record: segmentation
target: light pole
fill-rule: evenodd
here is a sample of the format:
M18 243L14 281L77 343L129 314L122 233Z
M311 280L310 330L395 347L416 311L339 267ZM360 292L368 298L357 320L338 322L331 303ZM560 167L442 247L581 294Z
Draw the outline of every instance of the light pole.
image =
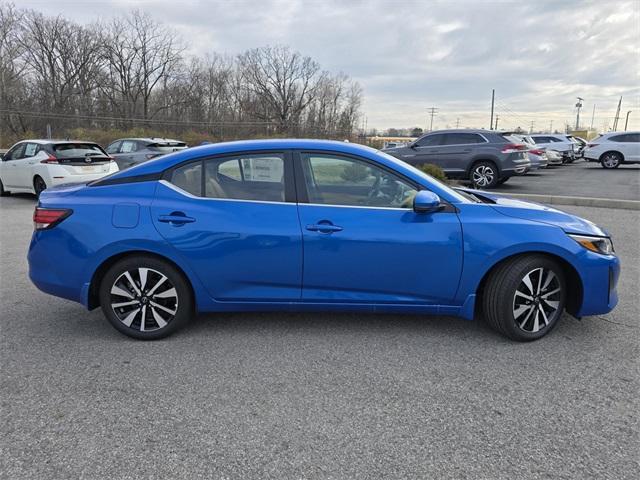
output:
M626 115L625 125L625 129L623 130L627 131L627 130L629 115L632 111L628 111Z

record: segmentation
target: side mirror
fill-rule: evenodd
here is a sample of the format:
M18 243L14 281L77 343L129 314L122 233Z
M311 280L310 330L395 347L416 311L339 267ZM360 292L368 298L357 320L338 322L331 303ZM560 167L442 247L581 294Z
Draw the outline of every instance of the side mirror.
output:
M415 195L413 203L413 208L414 212L419 213L430 213L435 212L441 209L441 202L439 197L434 193L428 190L421 190Z
M413 142L408 145L410 147L408 148L415 149L417 146L417 142L415 141Z

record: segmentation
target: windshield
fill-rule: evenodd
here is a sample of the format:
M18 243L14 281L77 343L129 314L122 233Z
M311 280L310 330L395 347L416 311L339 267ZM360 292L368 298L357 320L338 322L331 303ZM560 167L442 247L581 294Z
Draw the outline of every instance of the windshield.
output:
M97 144L83 143L66 143L64 144L57 144L53 146L53 151L61 157L74 157L97 156L108 156Z

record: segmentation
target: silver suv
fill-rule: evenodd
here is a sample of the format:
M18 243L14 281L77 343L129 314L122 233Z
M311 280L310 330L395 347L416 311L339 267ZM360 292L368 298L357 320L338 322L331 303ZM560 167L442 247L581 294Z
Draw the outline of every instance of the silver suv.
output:
M528 147L522 143L513 143L503 132L484 130L457 129L436 131L426 134L407 146L387 149L382 151L413 165L433 164L440 167L449 178L470 179L477 187L492 188L505 182L512 176L525 173L531 166L527 153Z

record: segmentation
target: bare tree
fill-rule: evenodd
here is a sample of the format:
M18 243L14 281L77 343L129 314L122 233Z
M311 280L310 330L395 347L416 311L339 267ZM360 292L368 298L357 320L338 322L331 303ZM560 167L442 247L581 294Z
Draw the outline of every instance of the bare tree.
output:
M23 131L25 126L20 117L15 115L11 115L7 112L14 108L19 108L24 105L26 89L20 79L26 68L26 64L22 60L24 49L20 39L20 32L23 13L17 10L13 4L0 4L0 117L1 121L0 130L0 144L4 128L8 128L15 133Z
M133 117L139 114L145 119L153 118L158 112L166 108L166 104L152 111L151 101L154 91L161 86L166 86L181 64L183 49L176 33L153 20L149 15L137 10L126 16L114 19L106 29L108 33L103 50L102 58L105 64L107 82L103 87L104 94L108 96L115 107L128 117Z
M300 53L291 51L288 47L280 46L251 49L238 57L240 71L244 82L244 86L250 94L247 100L247 106L256 117L277 122L281 132L289 132L293 124L298 122L303 111L315 97L319 73L319 65L309 57L303 57Z

